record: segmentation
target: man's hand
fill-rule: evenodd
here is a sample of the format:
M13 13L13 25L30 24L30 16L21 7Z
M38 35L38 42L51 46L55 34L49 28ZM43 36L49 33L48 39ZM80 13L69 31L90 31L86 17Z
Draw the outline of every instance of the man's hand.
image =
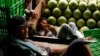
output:
M56 37L57 32L54 26L49 24L47 24L47 27L49 31L51 31Z
M42 6L44 9L47 5L46 6L46 1L45 0L37 0L36 3L38 5L40 1L42 1Z

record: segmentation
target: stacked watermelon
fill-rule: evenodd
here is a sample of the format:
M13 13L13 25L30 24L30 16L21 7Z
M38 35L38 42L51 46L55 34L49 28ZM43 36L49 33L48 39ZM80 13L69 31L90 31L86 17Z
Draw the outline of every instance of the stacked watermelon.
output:
M87 29L100 28L100 0L48 0L47 4L47 8L43 9L42 16L47 18L47 20L49 23L50 24L59 26L63 24L64 23L68 24L70 22L75 22L79 30L81 30L85 28Z

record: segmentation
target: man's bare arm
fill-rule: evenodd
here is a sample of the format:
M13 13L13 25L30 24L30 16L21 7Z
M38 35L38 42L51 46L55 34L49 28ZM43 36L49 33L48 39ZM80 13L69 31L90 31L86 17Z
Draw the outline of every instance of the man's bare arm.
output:
M36 29L37 23L39 19L41 16L42 6L42 2L44 1L41 0L34 10L30 11L32 12L32 16L29 18L28 23L31 24L34 29Z

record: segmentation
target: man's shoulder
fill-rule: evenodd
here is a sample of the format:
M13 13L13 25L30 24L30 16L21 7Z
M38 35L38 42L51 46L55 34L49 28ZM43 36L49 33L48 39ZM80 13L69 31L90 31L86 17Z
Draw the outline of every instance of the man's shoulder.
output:
M6 49L11 49L17 51L15 50L20 50L20 51L24 50L28 50L28 48L14 41L10 41L12 42L9 42L4 45Z

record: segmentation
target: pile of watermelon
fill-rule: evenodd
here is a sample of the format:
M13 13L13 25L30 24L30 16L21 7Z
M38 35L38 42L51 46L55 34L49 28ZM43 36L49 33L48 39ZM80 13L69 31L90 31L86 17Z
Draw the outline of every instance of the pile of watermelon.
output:
M47 6L44 10L43 8L42 15L42 16L47 18L48 23L54 25L59 26L63 24L64 23L68 24L70 22L75 22L79 30L82 30L83 28L83 30L96 28L100 28L100 0L47 0L46 2Z

